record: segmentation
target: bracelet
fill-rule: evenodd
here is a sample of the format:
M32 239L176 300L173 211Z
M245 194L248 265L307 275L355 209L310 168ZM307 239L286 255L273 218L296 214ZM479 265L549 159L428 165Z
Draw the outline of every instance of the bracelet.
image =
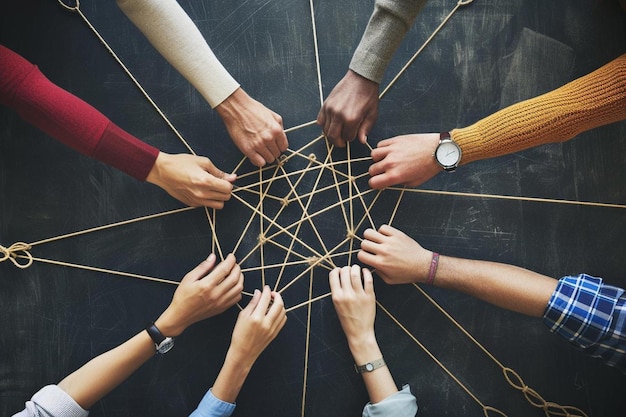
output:
M384 358L380 358L372 361L362 365L358 365L354 364L354 366L356 373L361 374L367 372L371 372L386 365Z
M433 251L432 258L430 265L429 274L427 279L425 283L428 285L432 285L433 282L435 277L438 266L439 258L439 254Z

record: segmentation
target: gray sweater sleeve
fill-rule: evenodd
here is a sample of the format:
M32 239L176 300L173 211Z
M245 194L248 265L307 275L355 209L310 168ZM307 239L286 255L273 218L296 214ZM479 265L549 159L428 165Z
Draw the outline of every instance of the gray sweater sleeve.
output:
M352 58L349 68L353 71L366 78L377 83L381 82L385 71L394 54L419 13L428 0L376 0L374 10L358 46Z

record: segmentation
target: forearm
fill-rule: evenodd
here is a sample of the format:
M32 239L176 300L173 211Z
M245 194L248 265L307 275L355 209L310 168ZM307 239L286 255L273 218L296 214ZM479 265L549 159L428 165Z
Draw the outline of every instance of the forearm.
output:
M557 285L557 280L528 270L511 265L485 261L472 260L441 256L434 280L434 285L445 288L459 291L500 307L535 317L542 317L549 300Z
M85 155L112 166L140 180L144 180L156 159L159 150L146 144L118 127L105 116L92 106L48 80L35 66L14 52L0 45L0 60L4 64L0 70L0 104L4 104L14 109L25 120L66 145Z
M218 105L238 88L238 84L217 59L197 27L185 12L175 0L117 0L117 4L128 17L165 59L181 73L203 96L213 108Z
M155 345L147 333L143 331L121 345L93 359L61 381L58 386L66 392L84 409L88 409L126 379L155 354Z
M253 365L256 358L241 358L237 356L229 349L223 365L211 390L214 396L220 400L230 403L234 403Z
M626 119L626 53L599 69L560 88L540 96L510 106L491 115L468 127L451 131L451 135L463 151L462 165L477 160L500 156L546 143L566 141L587 130Z
M376 0L374 10L357 48L350 63L350 69L362 76L379 84L389 63L417 15L426 3L427 0Z
M377 403L394 394L398 391L397 387L388 367L384 366L369 372L365 372L361 374L367 389L371 403ZM356 365L362 365L373 361L383 357L382 353L374 336L370 336L365 340L357 342L348 340L350 348L352 354Z

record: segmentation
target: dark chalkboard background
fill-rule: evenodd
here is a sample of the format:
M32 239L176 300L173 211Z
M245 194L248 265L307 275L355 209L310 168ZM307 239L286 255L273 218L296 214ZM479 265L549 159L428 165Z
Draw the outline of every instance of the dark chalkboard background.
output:
M398 134L444 130L471 123L510 103L540 94L599 67L626 51L626 15L614 1L568 0L476 0L459 11L382 101L378 123L370 136L371 143ZM0 415L12 415L39 387L59 380L91 358L129 338L160 313L172 296L174 286L38 263L23 271L6 262L0 265ZM626 211L618 209L417 194L404 197L395 225L414 236L426 247L445 254L513 263L552 276L587 272L624 287ZM180 207L179 203L159 190L67 149L2 108L0 114L0 245L27 242ZM283 116L285 128L315 119L319 106L308 1L294 0L255 1L184 0L180 1L206 37L215 52L247 92ZM167 152L186 151L77 14L66 11L53 0L5 1L0 14L0 41L39 66L51 80L95 106L123 128ZM294 310L281 334L257 362L238 399L237 416L357 416L367 399L365 388L353 370L351 357L329 298L312 304L306 406L302 407L307 309ZM544 328L541 321L500 310L455 292L426 290L505 365L514 369L547 400L582 408L592 417L617 417L625 411L626 376L576 351ZM626 204L626 122L582 134L577 139L474 164L431 180L423 188ZM234 309L192 327L179 339L174 351L149 363L92 409L92 416L188 415L211 385L221 364L238 310ZM207 254L212 243L204 212L194 211L35 247L35 256L178 280ZM159 55L111 1L84 1L80 7L199 154L207 155L224 170L232 170L242 157L229 139L220 120L198 93ZM390 287L376 282L377 298L485 404L499 408L511 416L543 416L505 382L500 370L413 288ZM418 399L421 416L482 416L482 409L380 310L376 332L397 384L409 383ZM324 95L341 79L372 9L373 1L315 1ZM454 6L454 1L432 0L420 15L387 72L388 81ZM294 150L321 132L315 126L288 135ZM376 206L375 221L384 223L398 195L390 190L388 198ZM341 231L342 221L328 214L322 222L330 241ZM246 220L234 200L229 214L217 214L228 225ZM308 283L295 286L286 303L293 305L307 298ZM248 290L260 281L252 272L246 275ZM316 286L324 286L325 271L316 272ZM225 243L238 238L227 231L222 234Z

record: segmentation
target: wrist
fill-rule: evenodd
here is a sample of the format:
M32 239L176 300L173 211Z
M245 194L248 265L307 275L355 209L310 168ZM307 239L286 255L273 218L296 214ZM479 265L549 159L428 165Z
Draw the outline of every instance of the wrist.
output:
M184 324L179 322L173 318L171 313L167 310L165 310L154 323L159 329L164 336L169 337L176 337L183 333L187 326Z
M153 165L146 178L146 182L159 186L161 186L162 182L161 179L162 175L163 165L166 164L169 154L160 151Z
M365 337L355 338L348 340L349 347L356 364L360 365L379 358L382 356L381 351L374 335Z
M234 92L218 105L215 109L219 115L223 118L233 118L239 112L238 110L246 105L250 98L244 90L239 86Z

